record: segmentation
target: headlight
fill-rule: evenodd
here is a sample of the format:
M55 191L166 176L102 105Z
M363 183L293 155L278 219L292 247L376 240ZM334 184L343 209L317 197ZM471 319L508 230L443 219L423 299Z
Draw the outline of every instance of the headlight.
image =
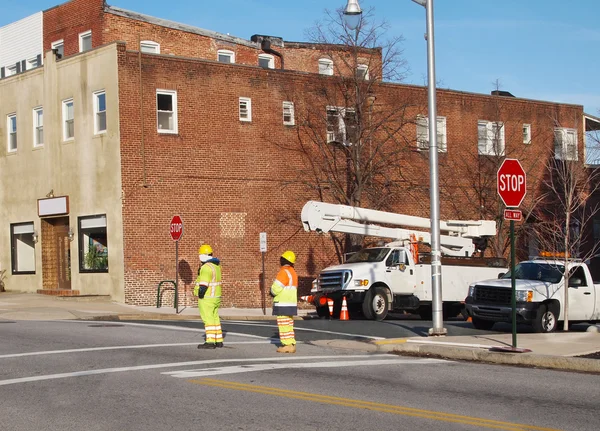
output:
M474 295L474 291L475 287L474 285L470 285L468 291L468 296L472 296L471 297Z
M516 291L515 293L517 302L531 302L533 297L533 292L532 290L529 290L525 291Z
M355 280L354 281L354 285L358 287L364 286L368 286L369 282L369 280L367 279L357 279Z

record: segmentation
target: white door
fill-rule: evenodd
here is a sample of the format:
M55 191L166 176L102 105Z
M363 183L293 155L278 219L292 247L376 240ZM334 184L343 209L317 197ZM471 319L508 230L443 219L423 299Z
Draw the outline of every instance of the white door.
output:
M406 249L393 249L391 253L388 256L385 263L386 267L386 280L391 289L394 294L413 294L415 290L415 278L414 269L410 265Z
M595 297L595 290L593 284L589 287L583 265L571 270L571 274L569 278L568 297L569 305L568 309L569 309L568 317L570 321L584 321L591 320L594 312L596 298Z

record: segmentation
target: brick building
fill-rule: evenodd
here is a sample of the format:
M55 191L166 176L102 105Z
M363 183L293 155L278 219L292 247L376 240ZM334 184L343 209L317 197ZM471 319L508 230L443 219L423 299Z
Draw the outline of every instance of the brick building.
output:
M190 290L198 267L197 248L203 242L210 243L223 263L224 306L260 307L261 258L258 233L268 232L267 285L277 269L278 255L287 248L297 251L303 290L307 288L319 268L336 260L329 238L302 232L299 214L306 199L333 199L332 187L318 191L308 179L322 148L331 149L334 159L341 154L348 161L352 151L367 147L367 139L349 137L359 124L373 123L383 125L367 138L370 150L380 142L389 143L374 161L393 160L385 169L389 181L401 187L385 205L388 210L428 217L428 161L425 87L376 82L382 58L379 50L355 53L351 64L343 47L285 42L278 38L266 37L280 56L265 53L261 35L248 41L111 7L99 0L74 0L43 12L44 66L0 80L0 137L0 226L0 266L8 270L7 289L57 294L108 295L123 303L153 305L158 281L175 279L175 245L169 235L169 222L176 213L184 220L184 234L179 244L180 304L191 304ZM438 92L441 204L442 218L490 218L497 209L494 168L505 155L521 159L531 179L543 176L543 161L557 156L555 135L563 136L558 157L584 159L585 117L581 106L520 99L499 94L487 95L442 90ZM366 95L351 108L339 86L354 81ZM322 143L301 152L307 142ZM352 69L361 70L361 80L356 80ZM534 189L527 194L531 202L537 196Z

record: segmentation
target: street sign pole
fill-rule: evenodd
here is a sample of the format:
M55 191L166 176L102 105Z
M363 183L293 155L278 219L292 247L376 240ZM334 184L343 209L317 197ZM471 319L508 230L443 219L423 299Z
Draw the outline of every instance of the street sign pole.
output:
M183 234L183 221L179 215L174 215L170 223L170 234L173 241L174 239L176 248L175 253L175 260L176 278L175 282L174 303L174 308L176 309L176 313L178 313L178 277L179 273L178 266L179 268L178 261L179 263L178 254L178 247L179 241Z
M259 236L260 248L261 253L262 257L262 270L261 283L262 303L263 315L266 315L266 299L265 264L265 254L267 250L267 232L261 232Z
M514 220L510 220L510 232L511 254L511 265L510 269L511 273L512 307L512 344L513 350L517 348L516 318L516 290L515 267L515 245L514 224Z
M175 241L176 246L175 257L176 263L176 276L175 289L175 293L174 306L176 310L176 314L178 311L178 249L179 239Z

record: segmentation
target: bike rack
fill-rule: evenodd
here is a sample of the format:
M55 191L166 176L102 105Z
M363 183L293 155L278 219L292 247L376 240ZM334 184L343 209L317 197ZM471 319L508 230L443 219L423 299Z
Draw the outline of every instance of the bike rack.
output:
M178 303L178 287L176 282L172 280L164 280L160 282L159 283L157 287L157 303L156 307L160 309L160 302L161 304L160 298L160 294L161 286L164 284L172 284L174 289L174 308L177 309ZM163 292L164 294L164 289Z

